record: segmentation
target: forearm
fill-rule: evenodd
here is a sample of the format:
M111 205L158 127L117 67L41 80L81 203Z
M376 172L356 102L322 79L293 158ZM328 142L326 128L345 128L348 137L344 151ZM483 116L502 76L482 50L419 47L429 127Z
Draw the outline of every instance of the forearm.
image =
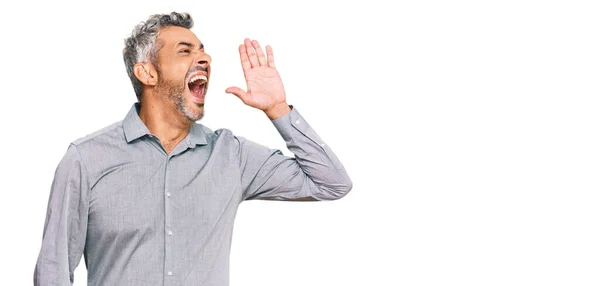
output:
M288 148L295 155L296 161L302 171L318 188L318 192L310 194L313 198L321 200L331 200L338 199L346 195L352 189L352 183L344 167L336 155L322 139L317 134L296 109L288 107L290 111L284 115L272 121L274 125L285 141Z

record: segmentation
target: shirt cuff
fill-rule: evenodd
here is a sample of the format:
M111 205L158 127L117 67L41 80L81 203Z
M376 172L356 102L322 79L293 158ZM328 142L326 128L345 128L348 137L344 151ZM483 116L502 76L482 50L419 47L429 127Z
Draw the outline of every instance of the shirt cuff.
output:
M272 121L275 127L285 141L289 141L296 136L300 135L303 136L307 136L307 131L311 128L308 124L300 114L298 110L293 105L289 105L291 111L285 115L278 118Z

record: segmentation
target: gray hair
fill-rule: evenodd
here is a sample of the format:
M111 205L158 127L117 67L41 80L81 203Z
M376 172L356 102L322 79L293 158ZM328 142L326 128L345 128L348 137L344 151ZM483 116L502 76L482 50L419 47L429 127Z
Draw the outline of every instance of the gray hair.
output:
M173 12L169 14L158 14L152 15L144 22L139 23L133 30L131 36L125 40L125 46L123 52L123 57L125 64L127 73L132 83L138 101L141 101L143 86L142 82L137 79L133 70L134 65L139 62L150 62L156 65L156 51L157 53L156 41L157 35L161 28L172 26L182 27L190 30L194 24L192 17L187 13L179 13Z

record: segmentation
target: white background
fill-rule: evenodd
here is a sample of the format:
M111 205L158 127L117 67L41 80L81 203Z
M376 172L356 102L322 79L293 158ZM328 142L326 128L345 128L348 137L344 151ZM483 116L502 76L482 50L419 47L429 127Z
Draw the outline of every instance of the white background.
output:
M272 46L289 99L340 158L354 181L354 190L342 200L322 203L246 202L240 205L235 227L231 257L231 285L600 285L600 250L600 92L600 10L590 1L300 1L142 1L95 2L37 1L2 2L0 58L2 155L0 259L3 285L30 285L41 242L46 206L54 171L70 142L123 118L135 99L121 56L123 41L133 27L153 13L190 12L197 22L194 30L213 59L211 84L202 123L213 129L223 128L291 155L267 117L223 91L230 85L244 85L236 48L246 36ZM83 259L76 272L76 285L87 285Z

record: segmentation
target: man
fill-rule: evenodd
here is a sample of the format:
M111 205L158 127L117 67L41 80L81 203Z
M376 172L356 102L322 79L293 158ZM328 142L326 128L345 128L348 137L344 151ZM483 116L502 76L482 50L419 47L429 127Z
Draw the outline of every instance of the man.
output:
M50 193L41 249L34 273L34 285L72 285L74 272L83 254L88 272L88 285L228 285L229 256L235 213L240 202L253 199L276 200L333 200L341 198L351 190L352 183L340 161L292 105L288 105L283 85L275 66L272 48L266 45L266 55L257 41L246 39L239 49L241 63L247 85L246 92L238 87L227 88L226 92L236 95L247 105L262 110L285 141L294 158L283 156L279 150L270 149L238 136L226 129L212 130L195 122L203 117L205 97L210 79L211 58L205 51L203 44L191 30L194 20L187 14L172 13L164 15L154 15L136 27L124 47L124 61L138 99L124 119L71 143L56 170Z

